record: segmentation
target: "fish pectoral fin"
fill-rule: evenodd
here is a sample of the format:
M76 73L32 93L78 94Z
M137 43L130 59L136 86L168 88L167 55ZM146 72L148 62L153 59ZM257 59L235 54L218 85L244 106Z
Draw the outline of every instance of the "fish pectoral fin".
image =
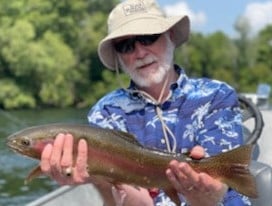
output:
M43 172L41 170L40 165L37 166L31 170L31 171L26 178L24 182L26 184L27 184L33 179L43 174Z
M166 188L168 189L164 189L165 194L177 205L180 205L181 203L180 199L177 192L174 188Z

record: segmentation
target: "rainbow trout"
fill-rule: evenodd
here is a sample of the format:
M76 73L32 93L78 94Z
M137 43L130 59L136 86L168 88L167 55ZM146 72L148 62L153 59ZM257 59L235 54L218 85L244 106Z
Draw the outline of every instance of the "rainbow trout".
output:
M252 146L248 145L242 146L236 149L214 156L197 160L193 160L182 154L173 154L147 148L145 148L139 144L133 135L119 131L94 127L88 125L66 124L50 124L33 127L30 127L9 136L7 140L7 145L13 150L19 153L36 159L40 159L42 151L46 144L53 143L54 139L58 133L69 133L73 135L75 139L74 144L74 153L77 153L76 149L77 141L82 138L86 140L88 144L88 170L91 175L101 176L114 184L122 183L149 188L160 188L166 191L174 191L165 173L170 161L174 159L188 162L197 172L204 172L228 185L231 188L249 197L256 198L257 196L256 186L254 177L250 173L249 168ZM42 173L39 166L26 178L29 180ZM177 197L177 193L169 195L174 198Z

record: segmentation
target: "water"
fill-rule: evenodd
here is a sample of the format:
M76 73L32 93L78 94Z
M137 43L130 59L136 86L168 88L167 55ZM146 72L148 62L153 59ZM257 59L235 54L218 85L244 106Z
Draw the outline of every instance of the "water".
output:
M9 112L0 110L0 206L21 206L40 197L57 188L58 186L55 182L46 177L35 179L27 185L24 184L24 179L32 168L37 165L37 161L16 154L8 149L5 142L8 135L26 127L35 125L58 122L87 123L86 115L88 110L66 109L48 109L46 110L29 110L13 111Z

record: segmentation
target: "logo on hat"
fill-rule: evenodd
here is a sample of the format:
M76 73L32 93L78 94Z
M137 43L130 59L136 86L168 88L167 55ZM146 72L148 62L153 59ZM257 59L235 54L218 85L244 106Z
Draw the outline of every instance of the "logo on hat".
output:
M137 3L131 4L127 4L123 5L123 9L124 13L126 16L131 15L137 13L143 13L147 11L147 10L144 4L143 0L139 0Z

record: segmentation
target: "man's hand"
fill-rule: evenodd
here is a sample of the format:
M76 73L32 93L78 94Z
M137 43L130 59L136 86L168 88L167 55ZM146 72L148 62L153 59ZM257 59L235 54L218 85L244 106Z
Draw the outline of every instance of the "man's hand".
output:
M85 183L89 181L89 175L87 171L87 165L88 151L87 144L85 140L80 140L78 144L78 153L76 157L73 156L73 143L74 139L71 134L65 134L59 133L56 138L53 145L49 144L45 147L42 153L40 167L41 165L41 170L55 180L60 184L78 184Z
M119 185L114 187L111 183L105 181L105 180L95 177L89 175L87 170L88 148L86 140L81 139L78 144L77 149L77 154L74 154L73 151L74 137L70 134L58 134L53 144L54 145L49 144L45 147L42 153L40 166L43 172L62 185L67 184L72 185L77 184L88 183L88 182L92 183L96 186L103 198L105 205L109 206L124 205L134 206L138 205L149 206L153 205L153 201L149 194L147 190L142 188L139 190L131 186L125 185Z
M207 206L214 206L222 200L227 190L227 186L224 184L205 173L199 173L193 170L193 168L188 164L184 162L179 162L174 160L170 162L169 167L166 172L168 178L172 184L175 189L184 196L186 200L189 205L194 206L200 206L198 205ZM190 157L198 159L204 157L204 148L197 146L192 149Z
M117 185L112 187L112 191L113 197L115 201L115 206L140 206L138 205L145 206L154 206L153 200L146 189L142 188L136 188L132 186L126 185Z

